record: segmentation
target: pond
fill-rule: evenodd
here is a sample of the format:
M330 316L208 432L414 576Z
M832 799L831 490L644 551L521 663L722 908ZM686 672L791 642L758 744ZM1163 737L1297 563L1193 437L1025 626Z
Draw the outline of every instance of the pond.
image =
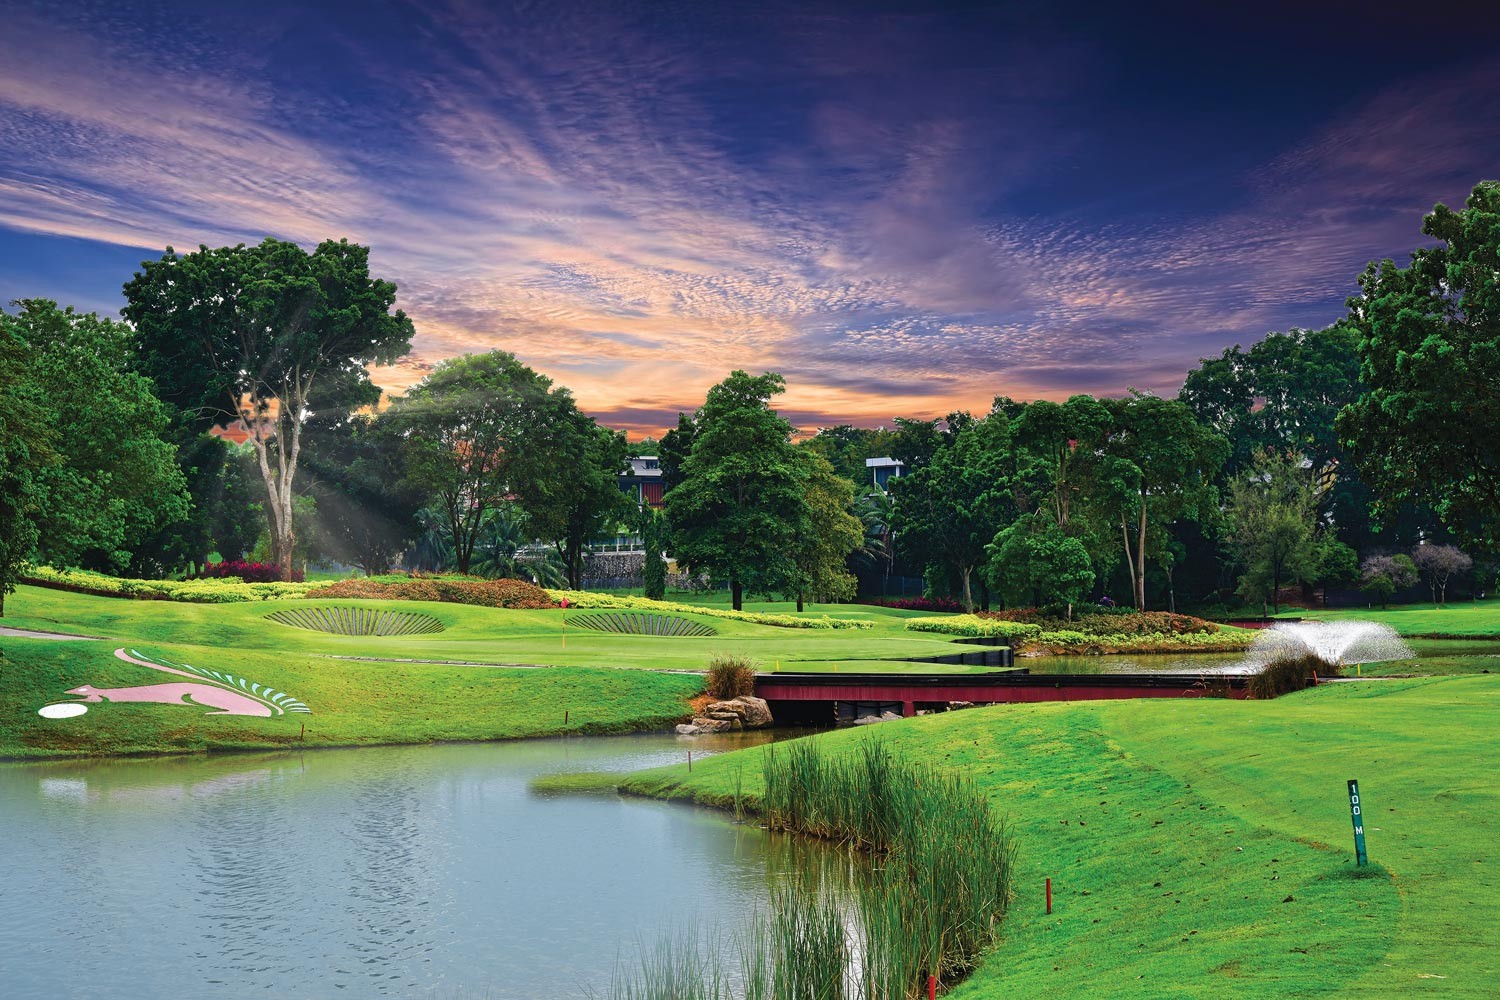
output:
M338 996L537 998L604 992L616 965L675 928L713 926L732 933L813 845L797 846L712 812L610 795L549 797L528 790L532 777L560 771L637 769L766 741L768 733L690 738L663 735L199 757L0 765L0 833L5 843L5 891L0 896L0 982L8 999L59 998Z
M1242 653L1196 653L1191 651L1178 653L1016 657L1014 664L1035 674L1154 673L1214 674L1250 671L1246 655ZM1500 641L1479 639L1441 640L1413 639L1408 641L1418 659L1457 657L1497 659L1496 669L1500 669ZM1379 665L1365 672L1385 672ZM1393 665L1403 661L1390 661Z

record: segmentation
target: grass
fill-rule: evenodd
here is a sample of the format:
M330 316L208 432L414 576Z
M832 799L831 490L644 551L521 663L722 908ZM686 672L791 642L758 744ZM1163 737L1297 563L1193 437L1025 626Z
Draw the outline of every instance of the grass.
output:
M1484 764L1500 757L1500 678L1483 676L1331 685L1266 702L1148 700L997 707L938 715L815 737L830 754L857 755L866 739L886 739L893 750L969 773L1007 819L1018 847L1016 886L1004 940L951 996L964 999L1027 996L1191 997L1491 995L1499 968L1500 886L1494 876L1498 790ZM755 749L699 761L689 777L681 765L627 776L629 791L730 805L739 792L754 799L765 793ZM1365 800L1371 867L1355 868L1345 780L1359 777ZM1055 912L1044 914L1042 891L1045 877L1054 879Z
M687 700L702 690L702 678L677 674L586 668L545 670L345 661L278 651L159 643L133 644L152 655L229 672L286 692L306 703L313 713L261 718L206 715L206 709L171 705L96 703L78 719L50 720L39 717L36 710L48 703L77 700L63 692L87 683L99 687L132 686L178 680L114 658L113 652L121 643L6 639L0 672L0 758L136 753L167 753L296 746L331 746L520 738L568 733L608 733L665 728L689 716Z
M1338 609L1295 609L1284 613L1284 617L1299 617L1318 620L1339 620L1354 619L1367 620L1390 625L1402 636L1423 637L1484 637L1500 639L1500 598L1480 601L1460 601L1437 608L1430 604L1394 606L1384 610L1378 607Z

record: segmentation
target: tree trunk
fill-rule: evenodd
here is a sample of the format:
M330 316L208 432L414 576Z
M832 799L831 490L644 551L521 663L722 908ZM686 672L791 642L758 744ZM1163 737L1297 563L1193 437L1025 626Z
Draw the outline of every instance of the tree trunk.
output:
M799 614L804 611L804 605L803 594L799 591L797 595L796 604L796 610Z
M960 567L962 581L962 599L964 608L966 613L972 614L974 610L971 585L971 581L972 567L967 565Z
M742 610L743 596L743 587L740 581L736 580L731 580L730 585L732 601L732 609L737 612Z
M1131 583L1132 597L1134 597L1135 583L1135 566L1133 558L1127 524L1123 512L1121 524L1124 553L1127 561L1127 568Z
M1146 495L1143 491L1139 525L1136 564L1136 569L1138 576L1136 588L1137 592L1136 597L1137 611L1145 612L1146 542L1147 514L1146 503Z

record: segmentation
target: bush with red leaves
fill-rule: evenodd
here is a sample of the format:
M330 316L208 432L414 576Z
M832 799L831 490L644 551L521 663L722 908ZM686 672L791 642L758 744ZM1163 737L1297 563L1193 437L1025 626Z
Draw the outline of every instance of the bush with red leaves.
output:
M482 580L461 580L428 578L386 582L363 579L343 580L309 592L307 598L343 598L432 601L511 609L534 610L556 608L558 604L543 589L525 581L510 579Z
M935 598L922 597L916 598L869 599L857 601L860 604L898 609L931 612L945 612L958 613L964 611L961 603L955 599L942 597Z

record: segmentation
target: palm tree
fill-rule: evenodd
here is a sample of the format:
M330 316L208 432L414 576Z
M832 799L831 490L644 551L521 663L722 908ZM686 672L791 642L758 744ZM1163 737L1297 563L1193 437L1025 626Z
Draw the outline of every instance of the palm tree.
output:
M856 503L856 513L864 527L864 539L856 554L871 565L880 566L882 575L881 596L884 597L895 554L895 536L890 527L894 510L894 499L884 490L874 489L862 496Z

